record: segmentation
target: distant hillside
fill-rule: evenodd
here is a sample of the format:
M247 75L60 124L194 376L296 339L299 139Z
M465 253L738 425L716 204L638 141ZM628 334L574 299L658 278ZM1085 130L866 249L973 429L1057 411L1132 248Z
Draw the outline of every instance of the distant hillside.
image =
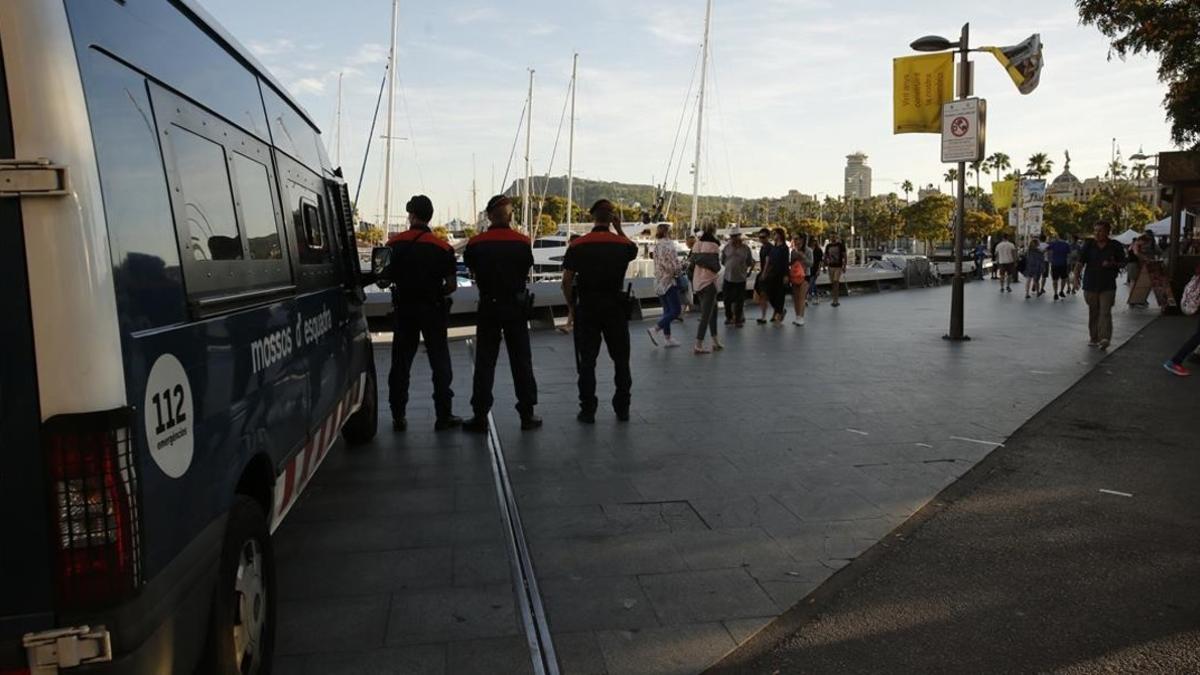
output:
M638 215L632 211L639 206L643 210L648 210L653 206L657 192L655 186L591 180L576 178L573 185L573 200L585 209L599 199L609 199L622 207L628 220ZM700 210L702 214L713 215L726 210L739 211L747 200L740 197L708 196L700 195ZM547 183L546 177L535 177L531 180L534 196L540 196L544 191L547 196L566 197L567 176L550 177ZM681 215L685 218L690 217L691 197L690 191L685 193L676 193L671 203L671 210L677 220ZM513 182L506 194L520 196L522 189L522 180Z

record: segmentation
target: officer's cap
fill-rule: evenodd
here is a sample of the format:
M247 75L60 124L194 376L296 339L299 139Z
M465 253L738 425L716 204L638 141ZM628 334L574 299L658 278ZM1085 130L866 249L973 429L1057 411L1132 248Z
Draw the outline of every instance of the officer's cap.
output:
M431 200L426 195L415 195L410 199L406 205L407 212L416 216L423 221L427 222L432 219L434 208Z

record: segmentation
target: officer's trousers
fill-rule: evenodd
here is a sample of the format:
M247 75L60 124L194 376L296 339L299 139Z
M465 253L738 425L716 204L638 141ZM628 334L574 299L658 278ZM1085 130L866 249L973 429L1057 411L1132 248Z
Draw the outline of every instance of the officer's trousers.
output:
M602 339L614 364L615 378L615 391L612 401L614 409L618 411L626 411L630 408L632 379L629 361L630 357L630 340L627 309L619 297L609 301L603 301L586 305L581 303L575 312L574 338L578 376L580 410L595 412L598 406L595 369Z
M502 336L506 347L517 398L516 408L523 419L531 415L537 403L537 386L533 371L528 323L524 318L504 319L482 312L477 317L476 352L471 405L476 416L483 416L489 412L494 402L493 391L495 370Z
M391 370L389 376L389 397L393 418L404 418L409 396L410 370L418 348L423 335L432 372L436 417L442 419L452 415L452 368L447 339L447 310L442 306L405 307L397 305L395 312Z

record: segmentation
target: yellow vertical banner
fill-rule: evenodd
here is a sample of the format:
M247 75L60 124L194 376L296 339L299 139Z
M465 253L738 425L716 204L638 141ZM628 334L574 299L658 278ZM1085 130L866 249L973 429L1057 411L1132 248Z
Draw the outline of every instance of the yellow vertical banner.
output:
M913 133L941 133L941 109L943 104L953 99L954 56L952 52L894 58L894 134Z
M994 205L997 210L1010 208L1013 204L1016 188L1016 181L1009 180L1005 181L992 182L993 200Z

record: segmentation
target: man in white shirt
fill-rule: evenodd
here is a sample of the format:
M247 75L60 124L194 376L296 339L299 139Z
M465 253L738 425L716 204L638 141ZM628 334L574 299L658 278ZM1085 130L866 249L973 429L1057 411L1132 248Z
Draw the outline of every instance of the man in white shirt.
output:
M1012 292L1011 285L1016 276L1017 248L1010 240L1007 234L1001 234L1002 241L996 246L995 252L996 262L1000 269L1001 292Z

